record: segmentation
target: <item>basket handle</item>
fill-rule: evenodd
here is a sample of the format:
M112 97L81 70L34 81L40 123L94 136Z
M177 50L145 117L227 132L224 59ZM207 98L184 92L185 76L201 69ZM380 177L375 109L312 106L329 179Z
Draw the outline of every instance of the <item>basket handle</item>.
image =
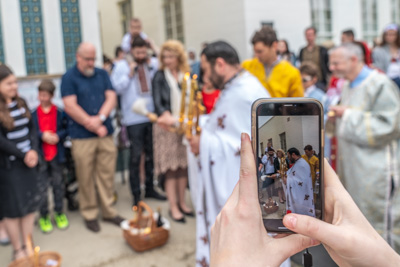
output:
M145 210L149 213L150 223L149 227L150 226L152 230L155 228L155 223L153 215L153 211L149 205L142 201L139 201L138 206L138 221L140 221L142 217L142 213L144 209Z

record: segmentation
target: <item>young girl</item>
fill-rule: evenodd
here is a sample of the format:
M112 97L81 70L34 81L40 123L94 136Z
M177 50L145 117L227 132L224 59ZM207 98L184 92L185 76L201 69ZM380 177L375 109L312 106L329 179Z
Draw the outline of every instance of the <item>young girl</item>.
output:
M13 258L18 259L32 254L32 244L28 241L33 229L34 221L34 212L38 209L41 199L37 169L38 157L37 150L38 146L37 141L37 136L33 124L29 110L24 100L18 96L17 90L18 86L16 77L8 67L4 65L0 65L0 217L3 217L4 224L9 235L14 251Z

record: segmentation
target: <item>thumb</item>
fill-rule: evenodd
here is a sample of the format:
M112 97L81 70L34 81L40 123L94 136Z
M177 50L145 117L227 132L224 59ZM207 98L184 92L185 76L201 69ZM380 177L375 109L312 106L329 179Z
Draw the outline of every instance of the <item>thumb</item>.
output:
M283 224L289 229L297 233L311 238L317 240L330 246L334 247L341 244L335 244L341 239L337 236L340 235L340 231L338 231L337 227L333 225L312 217L306 215L294 214L287 214L283 219Z

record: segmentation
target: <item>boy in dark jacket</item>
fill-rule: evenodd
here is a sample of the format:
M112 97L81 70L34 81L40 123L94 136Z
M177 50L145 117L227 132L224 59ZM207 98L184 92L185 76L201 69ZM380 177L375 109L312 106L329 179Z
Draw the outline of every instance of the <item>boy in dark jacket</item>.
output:
M65 161L64 154L63 140L67 135L65 118L62 112L51 101L54 95L55 86L51 80L43 80L39 86L39 98L40 104L32 116L36 126L39 138L39 147L41 156L40 175L46 182L47 188L50 184L53 190L54 208L55 211L54 218L56 225L59 229L66 229L69 224L67 217L63 212L63 207L64 187L62 175L62 169L61 164ZM47 192L48 192L46 187L44 199L40 208L40 213L39 226L42 232L47 233L53 231L53 225L49 213L49 208Z

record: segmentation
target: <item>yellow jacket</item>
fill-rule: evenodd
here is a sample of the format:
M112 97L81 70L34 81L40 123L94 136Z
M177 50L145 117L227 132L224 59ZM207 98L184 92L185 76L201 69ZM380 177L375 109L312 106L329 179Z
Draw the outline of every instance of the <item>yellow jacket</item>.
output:
M319 173L319 161L318 157L314 156L313 156L309 159L307 155L303 154L305 155L302 155L302 158L308 162L310 166L312 179L312 184L314 187L316 178L316 173Z
M242 67L248 71L255 76L268 91L271 97L304 97L304 90L302 84L301 76L299 70L293 66L288 62L284 60L280 61L277 65L274 66L268 78L266 77L264 65L256 58L252 59L246 60L242 63Z

